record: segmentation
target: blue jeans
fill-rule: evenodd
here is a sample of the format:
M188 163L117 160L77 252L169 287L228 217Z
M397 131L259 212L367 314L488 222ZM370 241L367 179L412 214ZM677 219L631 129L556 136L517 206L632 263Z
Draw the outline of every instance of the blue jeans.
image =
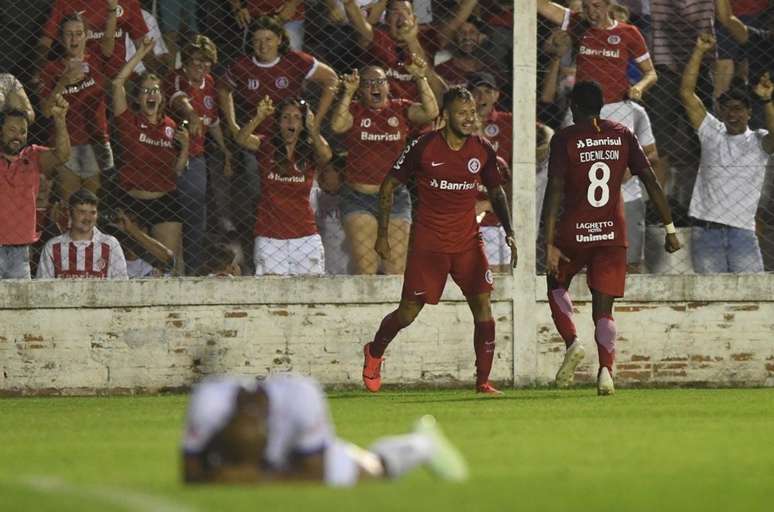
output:
M204 247L206 234L207 208L207 166L204 156L197 156L189 159L188 166L177 181L177 187L180 206L183 219L183 254L187 275L194 275L199 269L203 262Z
M692 258L695 273L724 273L763 272L763 261L757 237L754 231L727 226L710 228L694 226L692 230Z

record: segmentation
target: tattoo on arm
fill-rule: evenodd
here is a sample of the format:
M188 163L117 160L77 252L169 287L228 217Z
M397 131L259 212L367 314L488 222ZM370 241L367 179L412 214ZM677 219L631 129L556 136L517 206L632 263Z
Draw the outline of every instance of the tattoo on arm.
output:
M508 199L502 186L498 186L487 191L488 193L493 210L498 218L506 233L510 235L513 231L511 223L511 217L508 204Z

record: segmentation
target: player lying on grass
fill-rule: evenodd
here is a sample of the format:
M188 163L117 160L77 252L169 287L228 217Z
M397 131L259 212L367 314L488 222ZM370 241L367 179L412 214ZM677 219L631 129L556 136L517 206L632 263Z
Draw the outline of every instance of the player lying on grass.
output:
M445 437L431 416L419 418L412 433L378 439L367 451L336 437L322 390L313 379L289 374L281 374L262 381L225 377L211 378L196 386L190 399L183 442L183 477L187 483L235 483L322 482L331 486L351 486L362 478L396 478L422 464L441 478L453 481L461 481L467 478L467 466L462 456Z
M547 196L548 213L546 223L548 298L554 322L567 347L565 358L556 376L557 387L568 387L572 382L575 369L584 358L584 349L577 337L573 318L573 307L568 291L572 278L586 266L587 282L592 294L592 311L599 362L597 385L600 396L614 393L612 374L615 351L616 326L612 315L614 298L623 296L626 276L626 229L621 194L621 185L627 170L639 178L658 211L666 231L665 250L671 254L681 248L666 198L656 179L650 164L636 136L626 126L599 117L603 104L603 91L595 81L579 81L571 92L571 108L575 124L557 132L551 142ZM563 211L559 220L560 207Z

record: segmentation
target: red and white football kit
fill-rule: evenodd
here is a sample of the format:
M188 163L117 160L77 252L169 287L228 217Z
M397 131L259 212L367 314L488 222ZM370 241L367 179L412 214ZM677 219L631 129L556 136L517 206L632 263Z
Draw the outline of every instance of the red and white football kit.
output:
M182 70L177 70L171 74L165 82L165 92L170 104L179 97L187 97L193 109L203 120L204 127L217 126L219 122L219 112L216 100L217 96L214 79L210 74L206 74L201 83L197 84L190 83ZM189 149L189 157L195 157L203 155L204 149L205 132L198 136L192 136Z
M346 181L353 183L380 185L405 147L407 137L411 129L408 118L408 108L413 104L407 99L391 99L385 108L372 109L357 102L352 104L350 110L353 117L353 127L347 132L345 140L348 153L345 171Z
M101 278L128 279L125 256L118 240L112 236L100 232L97 228L93 228L92 239L73 241L68 232L48 240L41 255L37 271L37 278Z
M584 21L580 12L570 15L569 10L561 27L572 35L577 49L576 66L576 81L594 80L600 84L604 93L604 104L618 102L627 99L629 87L627 72L629 60L640 63L651 59L644 38L635 26L617 21L609 28L593 28Z
M558 281L565 285L584 267L588 267L587 279L590 288L615 297L623 297L626 271L626 229L621 192L621 186L627 167L635 177L651 167L637 139L629 129L615 122L595 119L562 129L552 138L548 176L564 178L564 210L558 223L555 244L571 261L560 261Z
M88 42L94 51L99 51L98 45L104 35L105 25L108 15L108 2L89 0L55 0L50 16L43 27L43 35L55 41L59 38L59 30L62 19L74 13L78 13L84 18L86 25ZM116 14L117 20L113 58L110 59L110 76L117 74L124 62L126 57L125 35L128 34L132 40L136 40L147 34L149 30L145 22L142 14L139 0L121 0Z
M470 136L459 150L452 150L439 130L421 136L409 145L394 166L391 175L404 184L411 178L415 178L418 202L412 228L410 245L404 277L403 296L408 299L433 304L438 304L449 273L467 297L491 291L493 281L483 249L476 218L475 207L479 184L489 187L501 186L503 179L497 169L496 154L490 143L480 136Z
M84 76L80 82L66 86L62 93L69 106L66 122L71 145L75 146L99 142L103 143L108 140L106 80L108 72L107 62L101 53L87 49L83 60ZM67 64L67 58L48 62L41 71L41 98L47 98L55 88L57 83L66 70ZM54 137L52 130L52 142Z
M176 189L176 176L175 168L178 152L174 144L176 125L172 119L166 116L157 124L151 124L144 115L128 110L116 117L117 136L122 149L122 164L119 170L120 185L125 191L136 190L158 192L170 192Z

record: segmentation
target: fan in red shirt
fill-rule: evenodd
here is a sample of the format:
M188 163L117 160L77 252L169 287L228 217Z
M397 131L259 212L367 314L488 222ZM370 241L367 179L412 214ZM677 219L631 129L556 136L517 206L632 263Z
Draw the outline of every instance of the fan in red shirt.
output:
M303 100L288 98L280 102L276 109L275 122L278 129L274 135L253 135L256 129L275 109L272 100L267 96L258 103L255 115L241 130L237 138L238 143L249 150L257 153L261 183L261 195L258 203L255 229L254 262L257 276L266 274L283 275L324 274L324 258L322 241L317 229L314 213L310 204L310 192L318 170L322 168L331 160L332 152L327 142L320 134L319 125Z
M551 142L546 204L548 209L546 224L548 298L554 322L567 347L564 360L556 376L557 387L568 387L572 382L575 369L584 358L584 349L577 337L573 319L573 308L568 289L573 276L585 267L593 302L592 311L600 367L597 379L598 394L605 395L614 393L612 374L615 351L616 326L612 315L614 298L623 296L626 273L626 233L621 186L627 169L642 182L659 213L666 230L665 249L671 253L680 248L667 201L647 158L635 135L622 124L600 119L603 102L602 88L595 82L584 81L576 84L571 94L571 107L575 124L556 133ZM558 221L560 207L564 211Z
M113 167L113 157L108 134L106 96L107 61L112 57L115 38L111 37L117 28L115 12L109 11L104 37L98 51L86 48L86 29L83 17L76 13L64 17L59 28L59 35L65 54L61 60L47 62L40 75L41 84L40 95L43 99L42 106L44 113L48 116L58 94L62 95L70 105L67 123L72 146L70 159L59 171L59 183L62 199L66 202L71 194L82 187L97 193L101 171Z
M149 71L140 75L137 85L136 110L129 108L125 87L125 82L139 63L153 48L155 41L149 37L145 37L136 52L112 82L112 102L121 154L121 164L119 168L119 178L121 193L116 205L136 216L137 222L144 227L150 227L152 236L174 251L179 273L182 265L181 242L183 214L178 196L176 181L186 168L189 154L189 134L186 128L177 129L176 123L164 113L164 98L161 88L161 78Z
M333 100L338 84L336 73L328 66L307 53L290 50L287 33L276 18L261 16L250 25L253 55L245 55L231 65L226 72L225 78L219 85L219 94L222 110L234 137L239 131L239 120L248 119L258 102L267 95L275 104L287 97L301 97L305 81L315 82L322 88L315 118L322 122ZM265 123L261 128L261 133L270 133L273 128L272 123Z
M431 63L433 55L439 49L438 36L433 29L421 31L411 2L406 0L395 0L388 2L386 18L387 28L374 27L366 20L362 11L354 0L343 1L347 16L357 35L358 44L363 51L363 59L366 63L382 67L390 80L390 88L394 96L420 102L419 92L414 81L414 77L406 68L414 55L422 58L424 62ZM429 67L427 75L429 83L436 97L440 98L446 86L435 72Z
M438 114L438 105L426 78L427 66L419 56L406 68L413 75L420 91L421 103L415 103L403 98L391 98L388 80L382 68L371 66L364 68L361 78L357 70L343 78L345 91L332 116L331 129L335 134L346 133L345 143L348 151L345 173L345 183L339 192L341 213L357 274L376 274L381 260L374 249L377 232L378 196L380 186L393 164L404 148L411 129L431 122ZM396 189L390 218L391 246L390 259L382 261L384 271L390 275L404 272L411 213L410 195L406 187ZM353 104L352 100L357 91L360 99Z
M506 192L510 195L510 184L509 171L512 159L512 113L499 111L495 107L500 97L500 93L494 76L487 72L472 73L468 78L476 102L478 115L481 123L481 133L494 147L498 157L502 160L499 167L507 182L505 186ZM485 250L489 263L495 272L506 272L511 258L509 247L506 242L505 233L492 209L492 206L485 191L481 191L478 198L477 207L477 215L482 215L480 223Z
M105 36L105 25L110 15L115 15L117 26L114 32L115 46L114 58L110 62L110 72L111 76L120 69L126 58L125 37L127 33L138 47L141 40L149 31L142 15L139 0L121 0L120 5L118 0L55 0L50 16L43 27L43 34L38 44L43 57L48 52L57 36L57 32L64 18L75 13L81 15L85 21L87 30L86 35L88 40L98 45Z
M474 135L477 123L476 105L472 95L466 88L452 87L445 94L443 100L444 129L423 134L408 145L381 186L380 195L379 223L376 251L385 259L389 257L389 215L394 189L413 178L418 198L401 300L398 308L384 318L372 342L364 346L363 380L368 391L377 392L381 385L381 366L386 348L399 331L413 322L426 303L437 304L441 297L447 278L450 274L466 297L474 318L474 345L476 357L476 391L492 395L502 394L488 382L495 349L495 324L492 316L490 298L493 282L481 241L475 210L479 183L487 187L491 202L508 236L508 242L513 252L513 265L516 265L516 252L506 194L502 187L502 177L497 169L495 150L484 138Z
M177 182L182 209L186 212L183 229L185 265L189 274L199 271L204 262L204 256L207 219L207 200L208 178L207 159L205 155L205 130L217 144L223 156L224 175L229 178L232 174L231 155L226 146L222 129L220 125L219 112L216 100L217 95L214 80L210 72L211 66L218 61L216 45L205 35L197 35L182 49L182 68L171 73L165 81L166 94L169 99L170 106L178 121L188 120L191 137L188 166Z

